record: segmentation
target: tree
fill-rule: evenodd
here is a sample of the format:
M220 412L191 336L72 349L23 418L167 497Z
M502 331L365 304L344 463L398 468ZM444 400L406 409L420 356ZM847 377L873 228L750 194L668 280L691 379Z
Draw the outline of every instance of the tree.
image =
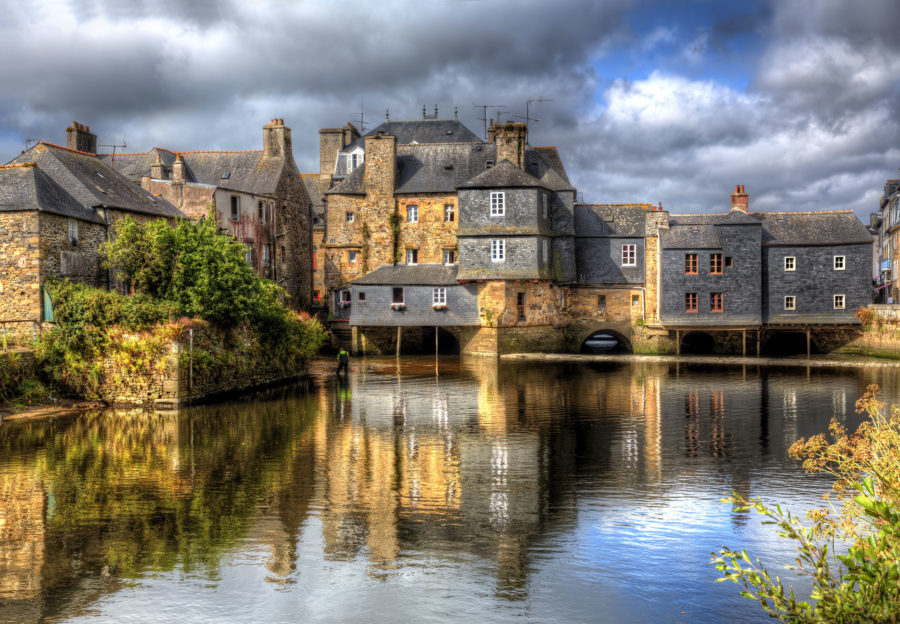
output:
M726 547L713 554L712 562L723 575L718 581L732 581L743 587L742 596L755 600L772 616L787 622L900 622L900 406L888 408L877 399L877 386L871 386L857 404L857 411L869 417L852 436L834 419L829 428L830 437L822 434L794 443L789 452L792 457L803 460L804 469L809 472L830 474L834 477L833 494L840 506L809 510L806 516L812 525L806 527L800 518L776 506L772 509L759 499L747 500L735 494L723 501L735 504L739 510L754 509L767 519L763 523L777 525L780 537L795 540L797 550L796 565L786 566L812 581L811 600L798 600L792 588L785 589L779 576L773 578L757 558L753 561L745 551L735 551Z

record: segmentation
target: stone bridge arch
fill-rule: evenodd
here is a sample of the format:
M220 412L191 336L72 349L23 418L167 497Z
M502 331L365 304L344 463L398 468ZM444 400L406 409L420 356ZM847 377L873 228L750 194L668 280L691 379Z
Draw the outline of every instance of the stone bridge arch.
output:
M573 346L575 351L583 352L585 347L585 343L588 339L605 334L614 338L619 342L621 349L628 351L629 353L633 352L633 345L632 341L633 335L630 323L621 323L612 322L608 323L597 323L587 326L582 326L576 336L576 341Z

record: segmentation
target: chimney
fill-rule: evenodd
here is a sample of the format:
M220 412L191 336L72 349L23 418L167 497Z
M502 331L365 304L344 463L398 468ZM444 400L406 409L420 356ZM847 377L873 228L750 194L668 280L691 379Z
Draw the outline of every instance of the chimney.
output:
M738 210L747 213L749 212L748 203L748 196L745 192L744 185L736 185L734 193L731 196L731 210Z
M492 137L497 149L496 162L498 163L505 159L511 162L520 169L524 169L524 154L526 142L526 124L519 122L494 123L491 119L491 125L488 131L488 136Z
M180 153L178 153L172 167L172 179L175 184L184 184L186 180L186 165Z
M292 149L290 129L285 127L283 119L279 118L273 118L269 123L263 126L263 159L281 159L292 158Z
M326 180L330 182L336 166L338 152L346 147L352 142L360 137L360 133L352 124L348 123L342 128L324 128L319 130L320 142L320 163L319 168L320 180Z
M150 173L150 177L153 179L159 179L161 180L168 179L168 174L166 165L162 161L159 153L157 151L155 163L151 164Z
M91 133L89 127L83 124L73 121L70 127L66 128L66 146L71 149L89 153L96 154L97 143L95 134Z

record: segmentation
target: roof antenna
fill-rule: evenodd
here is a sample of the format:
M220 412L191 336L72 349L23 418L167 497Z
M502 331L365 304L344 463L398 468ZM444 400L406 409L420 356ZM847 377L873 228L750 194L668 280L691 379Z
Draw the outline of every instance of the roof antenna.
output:
M437 119L438 117L438 106L439 105L435 104L434 109L434 119Z
M552 102L553 100L542 98L544 97L535 98L526 100L526 113L525 117L518 116L514 116L514 117L525 120L526 128L526 142L528 137L529 123L531 121L540 122L540 119L530 117L530 104L535 103Z
M385 116L385 121L388 122L390 121L390 114L389 109L386 109Z
M127 147L127 143L123 137L123 141L121 145L111 144L99 144L98 147L112 147L112 152L111 165L114 169L115 164L115 160L116 148L123 148L123 149Z
M482 116L476 119L481 119L484 123L484 132L485 142L487 139L487 126L489 118L487 114L487 108L494 108L501 109L505 107L505 105L497 105L477 104L473 104L473 108L478 109L478 108L482 109Z
M360 134L365 135L366 122L365 121L364 108L363 99L361 96L360 101L360 115L359 119L355 120L360 126Z
M422 107L422 117L423 119L427 119L427 116L426 107L424 104Z
M30 144L35 144L39 142L39 139L26 138L25 143L25 151L26 151L30 148Z
M458 106L454 106L454 119L457 120L458 120Z

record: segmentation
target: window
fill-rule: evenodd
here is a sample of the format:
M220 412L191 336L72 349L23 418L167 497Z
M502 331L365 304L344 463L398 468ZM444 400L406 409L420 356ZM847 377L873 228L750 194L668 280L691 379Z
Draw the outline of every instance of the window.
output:
M394 287L392 293L392 304L404 304L404 289L401 287Z
M240 197L232 195L230 199L231 201L231 221L240 221L241 216L240 213Z
M690 313L698 313L698 297L697 293L685 293L685 312Z
M362 159L360 153L354 153L350 155L351 163L351 171L355 170L361 163Z
M347 211L345 214L345 222L348 223L353 223L355 219L355 213L351 211Z
M275 204L271 200L268 204L268 213L267 221L274 224L275 218Z
M845 295L841 294L835 294L833 297L834 305L834 309L845 309Z
M546 194L542 194L542 216L545 221L548 219L548 198Z
M784 310L791 311L796 310L796 300L795 296L784 296Z
M413 223L414 222L418 222L418 205L411 204L407 206L407 222Z
M312 267L313 271L317 270L317 248L313 246L312 251ZM284 254L284 246L282 246L282 258Z
M721 253L714 253L710 255L710 274L722 274L723 257Z
M346 304L350 304L351 302L351 291L349 289L341 291L341 301Z
M358 294L358 301L361 302L365 302L366 300L366 295L365 291L359 291Z
M526 321L525 308L525 292L517 292L517 315L518 321Z
M348 262L352 264L357 262L357 251L348 251Z
M723 293L710 293L710 312L717 313L723 312L723 307L724 297Z
M503 216L505 213L505 192L490 192L490 216Z
M733 268L733 258L728 256L726 256L724 260L724 264L725 268Z
M444 222L453 222L455 219L455 208L453 204L444 204Z
M78 246L79 236L79 227L77 219L68 219L68 239L70 244L74 246Z
M271 247L268 243L262 246L263 258L263 267L271 267Z
M448 265L454 264L456 261L455 250L449 249L443 249L443 264Z
M622 266L636 266L636 244L622 244Z
M446 305L446 287L434 287L433 290L433 305Z
M784 271L795 271L796 263L796 258L791 256L786 256L784 259Z
M245 262L251 266L255 266L254 257L254 246L252 241L244 243L245 249Z
M266 220L266 211L264 202L261 199L258 203L258 219L260 224L265 224Z
M544 262L549 262L549 242L547 239L543 239L542 243L542 247L543 257Z
M694 275L698 273L698 258L697 254L685 254L685 274L690 275Z
M497 262L501 262L505 260L505 241L501 239L495 239L491 241L491 257L492 261Z
M597 295L597 310L599 314L606 314L606 295Z
M845 270L845 256L834 256L834 270Z
M417 264L418 253L418 249L406 249L406 264L411 265Z
M640 305L640 296L638 295L632 295L632 297L631 302L633 307L636 307Z
M315 304L319 304L321 300L321 295L319 290L314 290L312 296L312 302Z

